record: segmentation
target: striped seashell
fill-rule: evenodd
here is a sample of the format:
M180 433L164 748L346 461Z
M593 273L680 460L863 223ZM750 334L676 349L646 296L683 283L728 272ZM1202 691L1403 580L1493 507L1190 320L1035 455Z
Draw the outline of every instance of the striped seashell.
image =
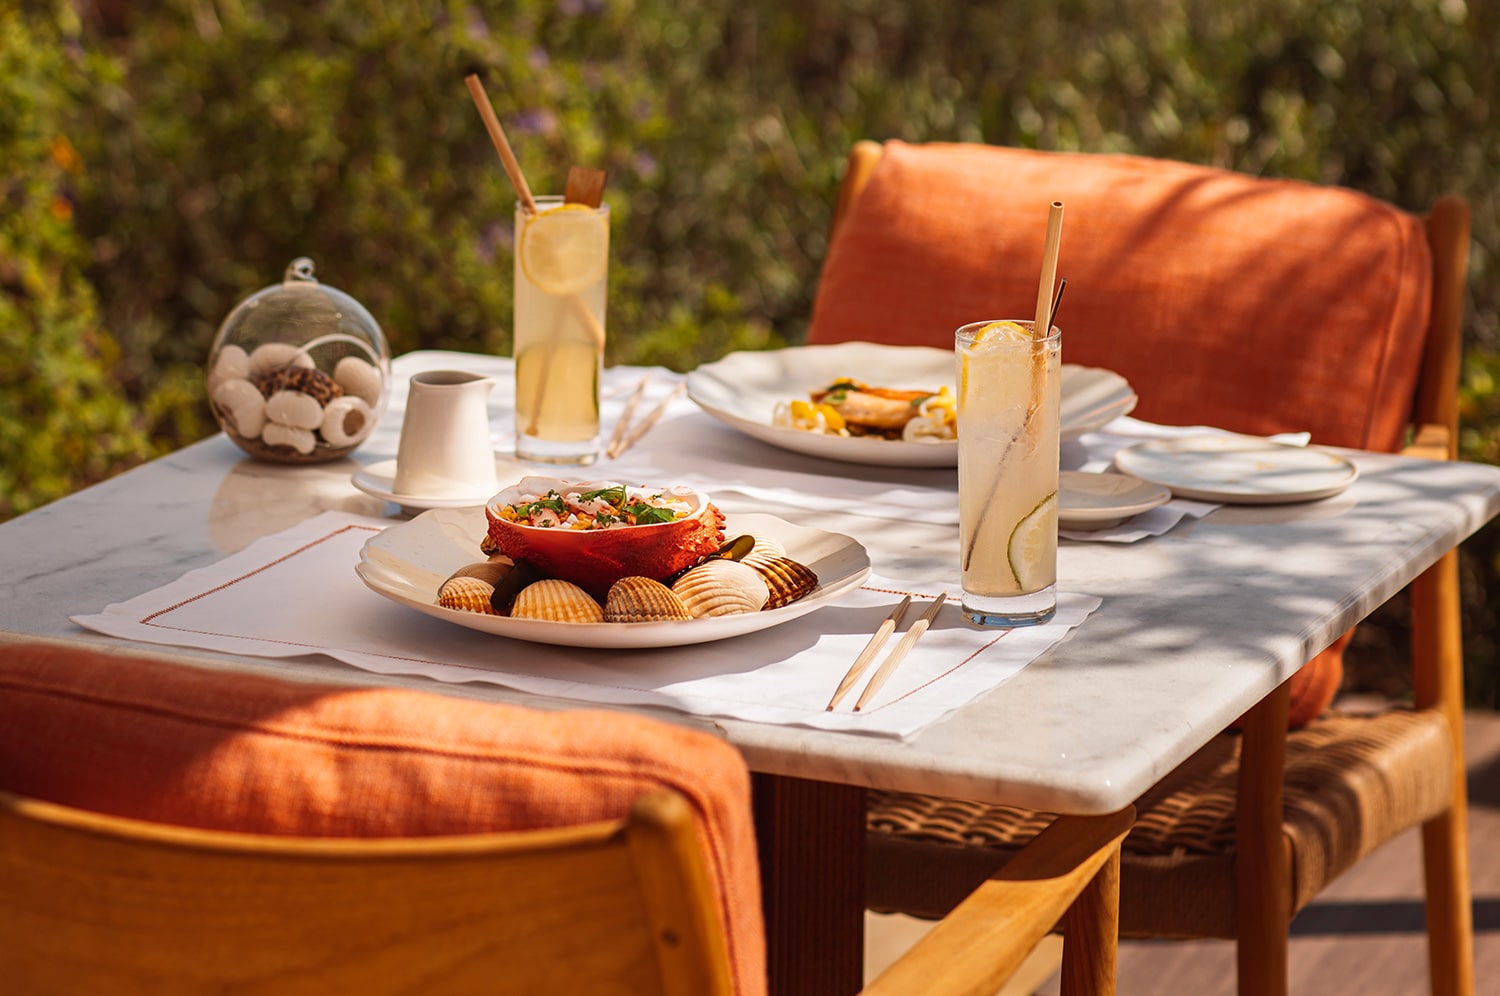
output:
M561 622L596 623L604 621L603 609L587 592L573 583L557 579L544 579L527 586L516 597L510 609L511 618L527 618Z
M752 534L754 544L750 552L742 559L747 561L751 558L757 557L778 556L783 557L787 555L787 551L781 542L772 537L759 534Z
M685 620L691 619L692 615L679 596L664 584L653 579L638 576L621 578L609 588L604 608L604 619L608 622L643 622Z
M438 594L438 604L447 608L496 615L491 603L491 596L494 591L494 585L477 577L465 576L454 576L443 583Z
M675 582L672 588L695 618L759 611L767 602L770 592L760 573L740 562L714 558L691 569Z
M467 564L459 568L451 574L448 580L463 577L475 578L494 586L513 569L514 565L510 558L498 557L488 561Z
M812 569L788 557L779 555L763 556L753 553L742 562L761 574L770 593L765 609L779 608L804 597L818 585L818 577Z

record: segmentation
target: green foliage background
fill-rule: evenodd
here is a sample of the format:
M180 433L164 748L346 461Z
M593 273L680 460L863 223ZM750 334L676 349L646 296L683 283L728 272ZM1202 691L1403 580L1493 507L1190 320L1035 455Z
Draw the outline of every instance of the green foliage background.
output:
M1467 0L1024 0L983 5L882 0L168 0L139 5L120 0L0 0L0 518L19 513L211 430L199 372L216 326L240 298L276 280L292 257L314 256L322 279L360 298L380 320L396 352L429 347L509 352L511 191L461 80L479 69L535 190L557 191L572 163L608 168L613 227L609 360L687 368L731 350L794 344L804 335L843 155L856 138L977 141L1051 149L1131 152L1354 187L1418 212L1445 191L1465 194L1476 210L1465 354L1463 454L1500 463L1500 215L1492 185L1500 166L1500 6ZM1500 541L1492 527L1465 546L1471 695L1500 705L1497 651Z

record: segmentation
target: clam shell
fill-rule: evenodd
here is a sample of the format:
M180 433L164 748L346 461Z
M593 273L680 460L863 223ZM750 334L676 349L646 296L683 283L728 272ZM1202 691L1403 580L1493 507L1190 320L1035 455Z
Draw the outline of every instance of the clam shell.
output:
M528 618L562 622L604 622L603 609L586 591L570 582L554 579L544 579L527 586L517 596L509 611L512 618Z
M314 397L298 391L284 390L272 394L266 401L266 415L269 421L297 429L315 430L321 426L323 419L323 408Z
M741 562L715 559L703 563L686 572L673 584L672 589L696 618L759 611L769 599L769 589L759 572Z
M494 585L476 577L455 575L443 583L438 594L438 604L446 608L477 612L493 615L497 614L492 607L490 598L494 590Z
M364 360L350 355L339 360L334 370L333 378L347 394L359 397L372 407L378 404L382 388L382 375L376 367Z
M300 347L290 343L278 342L268 342L262 344L248 355L251 378L266 376L289 366L315 367L314 360Z
M275 422L267 422L264 427L261 436L267 446L288 446L305 455L313 452L316 447L316 438L311 430L282 424Z
M459 578L475 578L488 584L493 588L504 577L511 571L514 564L504 557L489 561L472 563L463 566L454 571L449 577L449 581Z
M772 555L762 556L754 552L742 562L761 574L770 593L765 609L778 608L791 603L811 592L818 585L818 576L810 568L784 555Z
M604 617L606 622L642 622L684 620L692 619L692 615L678 595L661 582L643 577L626 577L617 581L610 587L604 608Z
M255 439L260 437L266 423L265 401L257 388L250 381L240 378L226 378L213 389L211 399L220 412L227 427L242 439Z

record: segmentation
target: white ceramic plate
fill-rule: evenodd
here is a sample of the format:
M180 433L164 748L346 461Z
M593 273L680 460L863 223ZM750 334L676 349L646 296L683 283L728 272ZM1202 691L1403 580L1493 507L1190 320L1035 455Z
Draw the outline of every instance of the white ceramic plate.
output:
M1059 474L1059 524L1062 528L1076 530L1096 530L1110 527L1167 502L1173 495L1168 488L1122 474L1064 471Z
M497 483L478 494L453 497L435 497L398 494L393 491L397 462L393 459L369 465L354 473L350 482L359 490L374 497L397 504L408 510L451 509L485 504L492 495L502 488L514 483L531 471L519 463L496 458L496 473Z
M754 438L785 449L817 457L864 464L915 467L951 467L957 464L957 445L954 441L914 442L867 437L825 436L771 424L776 403L799 399L841 377L853 377L869 384L895 388L935 390L954 383L954 354L951 350L851 342L831 345L795 347L781 350L736 352L695 369L687 376L688 394L704 411ZM1064 442L1132 411L1138 399L1122 376L1106 370L1064 364L1062 368L1061 437Z
M1150 440L1121 450L1114 458L1115 468L1144 480L1169 488L1179 497L1238 504L1274 504L1313 500L1340 494L1359 476L1354 465L1339 456L1316 447L1289 446L1254 437L1205 435L1171 439Z
M478 548L487 528L482 507L427 511L410 521L387 528L364 544L356 571L367 586L380 595L434 617L475 630L538 643L593 648L651 648L711 642L770 628L810 613L866 579L871 569L866 549L848 536L796 525L773 516L761 514L728 515L725 528L728 538L750 532L780 540L788 556L814 569L819 585L802 599L777 609L683 621L640 623L564 623L488 615L445 608L435 603L439 585L458 567L484 559Z

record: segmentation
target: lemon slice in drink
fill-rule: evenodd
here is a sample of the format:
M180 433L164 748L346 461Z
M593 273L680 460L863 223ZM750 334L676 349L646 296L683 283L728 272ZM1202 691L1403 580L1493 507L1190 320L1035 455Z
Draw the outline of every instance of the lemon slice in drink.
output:
M528 279L546 294L559 295L579 293L602 277L608 264L608 220L593 209L584 204L564 204L558 207L529 216L522 230L518 249L523 270Z
M992 321L976 332L974 341L978 343L994 341L1023 341L1031 339L1031 333L1016 321Z
M1055 490L1041 501L1017 523L1010 536L1007 551L1008 564L1020 592L1028 593L1042 589L1052 581L1046 568L1048 561L1045 555L1055 541L1057 525L1058 496Z

